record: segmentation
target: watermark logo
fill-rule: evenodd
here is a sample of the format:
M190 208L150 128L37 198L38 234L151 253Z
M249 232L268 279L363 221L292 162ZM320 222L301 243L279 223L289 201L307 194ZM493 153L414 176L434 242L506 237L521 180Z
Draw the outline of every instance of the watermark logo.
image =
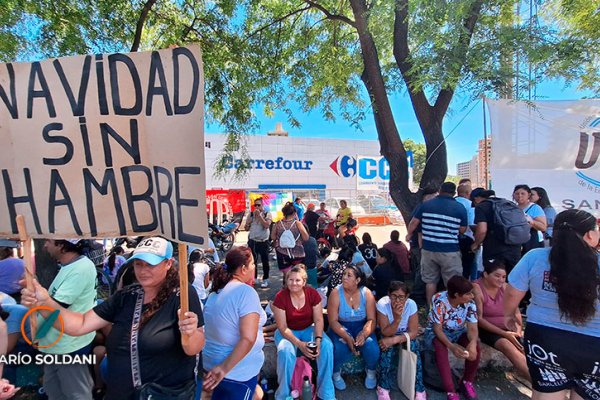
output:
M38 306L32 308L26 313L21 322L21 326L20 327L22 336L27 343L33 347L39 349L46 349L55 346L61 339L64 333L64 321L60 313L60 311L46 306ZM51 313L38 328L35 337L29 337L27 333L25 325L28 317L36 318L38 311L49 311ZM45 337L46 337L56 321L57 319L60 323L59 334L56 340L49 344L39 345L39 341Z

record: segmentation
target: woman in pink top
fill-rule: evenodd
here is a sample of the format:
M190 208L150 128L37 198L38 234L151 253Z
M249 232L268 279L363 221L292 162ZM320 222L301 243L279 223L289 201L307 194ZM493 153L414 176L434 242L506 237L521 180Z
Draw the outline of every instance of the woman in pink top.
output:
M520 312L517 307L515 318L518 322L516 332L511 331L506 328L504 320L504 293L506 285L506 267L503 260L498 259L485 262L483 277L474 282L473 291L477 308L478 318L479 336L482 342L502 352L511 362L520 374L530 380L523 347L521 343L522 337L522 321Z

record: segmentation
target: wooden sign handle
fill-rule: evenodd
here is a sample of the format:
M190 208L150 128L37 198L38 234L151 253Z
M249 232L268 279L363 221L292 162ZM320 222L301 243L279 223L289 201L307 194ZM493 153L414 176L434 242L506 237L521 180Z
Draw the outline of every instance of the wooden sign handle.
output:
M187 251L187 245L182 243L178 243L179 261L179 268L180 290L180 302L181 316L183 317L184 313L189 312L188 276ZM189 336L182 336L182 342L184 345L188 345Z
M35 275L33 266L32 245L32 240L27 231L24 215L17 215L16 220L19 236L24 253L24 257L26 285L27 289L33 292L35 290L33 282ZM37 319L34 314L30 318L30 326L32 341L35 337L37 332Z

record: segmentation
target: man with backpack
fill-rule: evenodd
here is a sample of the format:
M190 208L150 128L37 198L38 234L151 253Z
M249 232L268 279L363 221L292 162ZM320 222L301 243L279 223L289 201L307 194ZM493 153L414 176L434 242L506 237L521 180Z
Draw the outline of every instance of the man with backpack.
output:
M474 222L476 226L474 240L471 248L474 252L483 244L483 261L504 258L508 274L519 260L521 256L521 246L529 240L529 225L523 211L515 204L508 200L496 197L494 190L483 190L473 194L475 209L475 217Z

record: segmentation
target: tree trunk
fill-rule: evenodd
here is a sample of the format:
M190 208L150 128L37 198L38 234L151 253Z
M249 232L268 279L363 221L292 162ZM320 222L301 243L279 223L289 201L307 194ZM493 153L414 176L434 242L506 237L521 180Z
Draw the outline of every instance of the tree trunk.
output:
M394 202L400 211L407 225L410 220L414 210L421 201L424 188L438 188L444 181L447 175L447 154L442 129L441 123L435 123L423 129L423 135L425 139L427 151L427 160L421 181L417 192L411 192L408 185L401 185L401 179L395 178L406 173L406 160L404 164L398 159L398 153L386 152L385 156L389 163L390 167L390 194ZM434 120L438 120L435 115Z
M390 195L407 223L410 219L414 209L421 200L422 196L422 189L429 186L439 187L447 175L446 150L442 132L442 121L446 108L440 107L436 113L436 107L431 107L422 91L411 92L411 100L425 139L428 160L417 193L410 192L408 177L408 168L406 151L399 134L389 101L387 91L380 67L380 63L375 42L368 28L368 13L366 4L364 0L350 0L355 20L355 25L359 38L364 68L361 78L370 96L377 131L381 148L381 153L387 160L390 166Z

